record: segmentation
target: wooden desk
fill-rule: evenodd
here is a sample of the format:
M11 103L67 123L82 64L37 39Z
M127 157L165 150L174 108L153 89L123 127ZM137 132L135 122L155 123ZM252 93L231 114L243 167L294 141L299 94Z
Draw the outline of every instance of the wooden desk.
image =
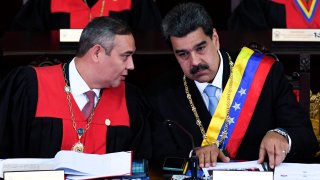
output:
M163 177L160 170L152 168L150 168L149 173L150 180L165 180L167 179Z

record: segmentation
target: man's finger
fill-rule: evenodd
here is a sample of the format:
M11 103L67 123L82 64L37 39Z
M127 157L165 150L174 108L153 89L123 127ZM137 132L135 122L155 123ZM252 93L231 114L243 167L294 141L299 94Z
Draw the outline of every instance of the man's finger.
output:
M260 163L260 164L264 162L264 159L266 155L266 151L264 147L261 145L259 151L259 156L258 163Z
M267 151L269 159L269 165L271 169L274 169L276 158L275 149L272 150L274 151Z
M206 167L210 167L211 163L211 156L212 152L211 154L212 150L208 147L207 147L205 152L204 153L205 158L204 156L205 163L204 161L205 164L203 165Z
M218 158L223 162L230 162L230 158L224 154L222 150L221 149L218 155Z
M217 150L215 150L211 151L211 166L216 166L217 159L219 154L219 150L217 147Z
M205 162L204 158L204 155L201 151L201 153L197 154L199 153L196 154L199 160L199 167L203 168L204 166L204 160Z

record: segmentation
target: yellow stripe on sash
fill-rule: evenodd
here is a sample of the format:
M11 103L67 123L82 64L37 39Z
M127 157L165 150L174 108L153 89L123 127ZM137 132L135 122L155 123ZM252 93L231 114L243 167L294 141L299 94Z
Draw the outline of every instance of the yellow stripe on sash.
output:
M243 47L236 60L235 64L233 68L233 80L232 89L230 94L228 98L228 96L230 84L230 77L223 91L223 93L220 99L216 109L214 115L213 115L206 133L208 139L202 141L202 146L211 145L207 143L217 142L216 141L218 138L221 129L225 121L227 114L227 99L230 98L229 106L231 106L233 100L237 90L239 86L244 72L249 59L254 52L254 51L246 47Z

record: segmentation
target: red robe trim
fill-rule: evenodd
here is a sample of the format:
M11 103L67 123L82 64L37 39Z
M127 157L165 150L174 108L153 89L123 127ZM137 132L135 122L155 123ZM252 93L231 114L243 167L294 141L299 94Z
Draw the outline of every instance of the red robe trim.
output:
M72 146L78 141L77 133L72 124L71 115L66 94L64 91L65 82L62 70L61 64L59 65L44 67L37 67L35 68L38 80L38 100L36 113L36 117L46 117L61 118L63 121L63 136L61 150L71 150ZM84 145L84 153L101 154L107 153L106 150L107 129L106 120L110 120L110 126L130 126L130 121L126 103L125 90L125 83L121 82L120 86L116 88L103 89L103 92L95 110L91 125L87 132L82 136L81 141ZM77 128L81 127L81 128L86 129L86 121L81 111L77 105L71 93L70 96Z
M277 3L284 4L285 5L286 17L286 27L289 28L319 28L320 26L320 7L319 0L309 0L308 4L303 0L272 0L272 1Z
M98 0L91 9L88 7L86 3L82 0L51 0L51 13L56 13L61 12L66 13L70 13L70 28L78 28L82 29L83 28L89 23L90 19L90 13L91 15L91 19L101 16L109 16L109 12L112 11L117 12L127 10L131 10L131 0L121 0L117 1L111 0Z

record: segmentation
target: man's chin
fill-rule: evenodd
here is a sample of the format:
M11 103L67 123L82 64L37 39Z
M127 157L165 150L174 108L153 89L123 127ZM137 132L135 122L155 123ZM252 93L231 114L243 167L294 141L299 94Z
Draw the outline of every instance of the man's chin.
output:
M110 87L113 88L118 87L120 85L121 81L122 81L124 80L120 79L116 81L114 81L112 82Z
M205 79L207 80L201 79L196 79L194 80L200 83L203 83L211 81L209 80Z
M193 75L190 77L188 77L189 79L194 80L201 83L208 82L210 82L211 81L209 77L204 75Z

